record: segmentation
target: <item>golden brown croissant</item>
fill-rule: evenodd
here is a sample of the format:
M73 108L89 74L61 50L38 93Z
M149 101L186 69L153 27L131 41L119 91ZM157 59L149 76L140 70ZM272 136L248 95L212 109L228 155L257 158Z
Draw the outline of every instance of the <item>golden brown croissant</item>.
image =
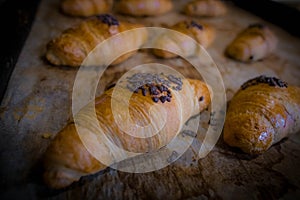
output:
M225 4L222 2L218 0L196 0L187 4L184 9L185 14L193 16L200 16L211 17L220 16L226 14L227 10Z
M96 99L95 103L90 103L77 113L74 118L77 123L76 128L74 123L70 123L58 133L46 151L44 158L44 164L45 168L44 179L48 186L55 188L60 188L68 186L73 182L79 180L81 176L97 172L118 161L112 156L114 149L106 146L108 153L98 152L101 160L105 160L107 165L103 164L90 154L85 147L77 134L78 128L80 129L80 137L86 138L90 146L95 147L100 144L93 144L97 139L90 136L100 132L102 133L122 149L133 152L145 153L155 151L169 143L179 132L183 124L192 116L198 113L207 107L210 102L210 96L208 88L205 83L198 80L185 79L183 80L173 75L166 76L155 79L158 74L138 73L130 77L128 87L119 87L122 95L121 99L117 99L113 96L114 88L109 89ZM144 126L150 123L155 127L159 127L164 123L163 127L158 134L151 137L142 138L129 136L124 130L131 130L132 134L136 132L137 125ZM113 101L118 101L117 107L123 123L122 130L117 122L111 106ZM129 123L125 123L127 119L126 114L126 109L129 109L131 119L136 122L133 129ZM96 120L92 121L92 111L94 107L96 111ZM122 99L127 94L132 95L128 101ZM165 120L161 119L163 115L167 116ZM142 86L136 85L142 82ZM152 112L151 116L148 112ZM152 108L158 106L158 108Z
M66 14L73 16L77 16L86 17L95 15L100 14L102 14L110 12L111 8L112 8L113 0L63 0L61 6L62 11Z
M239 61L247 62L256 61L264 58L274 51L277 45L277 39L273 32L265 25L259 24L252 24L246 29L237 35L237 36L233 41L227 48L225 53L230 57Z
M171 0L121 0L117 5L117 9L119 13L135 16L155 16L160 15L166 13L172 9L173 8L173 4Z
M135 28L144 27L139 24L134 24L122 21L119 21L112 16L107 14L97 16L83 22L77 26L66 30L58 37L49 42L47 46L46 58L47 58L49 62L55 65L64 65L76 67L80 66L89 53L99 44L110 37L127 30L130 30ZM111 53L115 52L121 49L139 49L147 39L147 30L143 30L127 36L122 35L124 41L115 41L117 44L109 46L111 47L105 50ZM126 54L125 54L115 60L112 64L117 64L122 62L127 59L135 53L131 52ZM130 45L130 48L127 46L125 45Z
M225 122L224 129L224 141L231 146L237 147L241 148L244 152L251 154L258 154L262 153L268 149L274 144L291 134L300 131L300 87L289 86L284 82L279 79L265 76L261 76L250 80L242 85L240 90L235 94L230 103Z
M155 47L158 48L153 50L154 54L160 57L167 58L172 58L178 56L170 52L179 52L186 57L193 56L198 49L196 44L190 40L187 40L186 37L182 37L181 35L170 32L166 32L168 33L160 35L155 42ZM172 30L180 32L187 35L191 37L204 47L208 47L213 41L215 37L215 33L214 29L210 26L206 24L200 24L192 20L187 21L183 21L179 22L171 27ZM169 51L161 50L165 49Z

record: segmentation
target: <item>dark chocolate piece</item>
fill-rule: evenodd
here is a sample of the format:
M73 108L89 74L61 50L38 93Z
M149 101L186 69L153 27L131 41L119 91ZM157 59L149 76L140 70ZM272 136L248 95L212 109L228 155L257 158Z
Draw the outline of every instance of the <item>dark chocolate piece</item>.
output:
M110 26L115 25L119 25L119 22L116 18L109 14L101 14L103 15L98 15L97 18L99 19L104 23Z
M115 87L116 84L114 83L110 85L105 89L106 91L114 87Z
M249 80L242 85L241 88L243 90L251 86L256 85L260 83L269 84L267 85L275 87L279 87L283 88L283 87L287 88L288 86L289 85L285 82L275 77L268 77L264 75L262 75L255 78Z
M156 97L152 97L152 99L156 104L159 100L160 99Z
M173 75L169 75L167 76L162 73L161 74L141 73L137 73L129 77L127 77L128 85L127 83L127 88L132 92L138 93L140 89L143 96L147 96L147 91L149 91L149 95L155 103L156 102L160 101L163 103L167 102L171 102L172 95L170 90L169 88L171 87L178 91L183 89L182 88L183 83L181 79L182 78L177 77Z
M203 101L204 100L204 96L201 96L199 99L199 101Z
M191 24L192 27L195 27L199 29L199 30L203 30L203 26L199 24L192 20L190 24Z

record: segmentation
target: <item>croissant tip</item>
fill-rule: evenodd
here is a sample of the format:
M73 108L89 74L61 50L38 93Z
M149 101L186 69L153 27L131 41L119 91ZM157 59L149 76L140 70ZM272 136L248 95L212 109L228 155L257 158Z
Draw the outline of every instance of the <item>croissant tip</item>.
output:
M54 189L61 189L66 187L70 185L74 182L76 181L78 181L73 178L67 176L63 173L58 171L45 171L43 175L44 181L47 186Z

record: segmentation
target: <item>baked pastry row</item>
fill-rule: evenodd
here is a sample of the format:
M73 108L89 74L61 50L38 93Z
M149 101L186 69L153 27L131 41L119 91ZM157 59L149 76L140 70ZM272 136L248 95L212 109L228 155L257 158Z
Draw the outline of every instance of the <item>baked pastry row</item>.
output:
M43 159L45 168L44 178L49 187L58 188L65 187L78 180L82 176L95 173L118 161L113 155L114 147L105 144L98 152L99 141L98 134L102 134L121 148L130 152L146 153L155 151L167 145L179 132L183 124L192 116L206 109L212 99L207 85L199 80L182 80L178 77L170 76L157 79L158 74L134 74L128 81L127 87L118 88L123 95L132 94L129 101L112 95L115 88L111 88L77 113L75 117L77 126L72 121L58 133L48 148ZM274 144L294 133L300 132L300 87L290 86L285 82L274 77L259 76L244 83L230 102L226 117L224 128L224 141L231 146L237 147L250 154L260 154L266 151ZM165 126L155 136L143 138L131 136L138 133L138 126L150 124L154 127L161 127L164 120L160 117L166 114ZM112 101L116 101L122 123L121 129L112 110ZM127 123L126 109L129 109L129 117L136 124ZM97 153L97 159L86 149L96 149ZM152 109L157 104L164 107L164 109ZM92 120L94 107L96 112L96 120ZM122 158L128 158L131 156L126 154ZM131 130L130 136L125 130ZM153 115L149 115L150 108ZM106 161L101 163L98 159Z
M74 27L67 29L59 36L48 43L47 48L46 57L49 62L55 65L63 65L75 67L79 67L91 51L99 44L109 38L125 31L143 27L143 25L130 23L124 21L120 21L111 15L105 14L87 20ZM160 57L167 58L177 57L178 56L169 52L178 52L185 56L190 56L195 54L196 48L195 43L180 35L168 32L168 35L164 34L158 37L154 44L159 48L170 51L158 50L154 50L154 54ZM215 36L214 29L210 26L206 24L201 24L192 20L187 20L178 23L169 28L175 31L180 32L191 37L204 47L208 47L213 41ZM116 52L128 49L138 49L148 40L147 36L148 34L146 29L140 29L140 32L134 32L130 35L124 34L116 39L117 41L105 49L108 52ZM124 61L134 54L137 51L133 51L122 56L116 59L112 64L118 64Z
M135 16L155 16L163 14L169 12L173 7L172 0L120 0L115 2L115 7L118 12L123 14ZM77 16L86 17L95 15L108 13L112 10L114 1L112 0L63 0L61 4L61 8L64 13L73 16ZM218 0L194 0L186 5L184 9L184 13L188 15L197 16L204 16L213 17L222 15L226 13L226 8L225 4Z
M175 89L161 83L154 82L141 85L133 91L129 88L122 88L123 93L133 93L129 105L121 101L120 108L129 107L132 118L140 124L147 124L151 121L158 126L161 122L159 117L161 114L159 110L155 111L156 118L150 118L147 114L153 105L158 104L165 107L168 112L166 126L160 135L146 139L134 138L129 136L117 127L110 105L112 101L114 87L108 90L95 100L95 105L88 105L77 114L82 121L79 125L88 138L94 131L89 127L97 127L90 120L91 114L88 106L95 106L98 123L98 131L106 135L123 148L129 151L145 153L151 151L155 151L169 143L179 132L183 124L190 117L206 108L210 102L208 86L199 80L181 80L176 77L172 84L176 83L178 87ZM224 129L224 141L230 145L238 147L247 153L254 154L262 153L283 138L300 130L300 91L298 87L290 86L276 78L261 76L249 81L244 84L231 101L226 118ZM60 131L48 148L44 157L45 172L44 177L46 183L53 188L60 188L65 187L78 180L82 176L94 173L108 167L103 163L99 162L86 148L79 137L75 124L72 122ZM46 57L52 63L57 65L80 66L90 51L107 38L124 31L143 27L143 25L119 21L110 15L101 15L82 22L76 27L64 31L61 36L53 40L48 44ZM238 35L236 39L226 48L226 54L235 59L246 62L259 60L265 57L275 49L277 42L275 35L264 25L256 24L250 26ZM214 30L211 26L190 20L186 20L178 23L169 28L185 34L193 38L205 47L209 46L215 38ZM192 43L185 49L181 38L176 35L161 35L156 41L162 48L170 51L154 50L155 55L165 58L171 58L175 56L172 52L180 50L186 57L194 54ZM130 38L124 38L133 48L137 49L143 45L147 39L147 30ZM135 53L131 52L115 60L113 64L121 63ZM107 154L103 154L103 159L112 164L116 161ZM124 48L120 45L108 50L113 52L115 48ZM133 8L128 7L124 13L129 12ZM104 9L109 8L111 1L106 1L109 6ZM195 10L201 9L198 4ZM184 112L178 111L184 108ZM212 10L208 12L218 12Z

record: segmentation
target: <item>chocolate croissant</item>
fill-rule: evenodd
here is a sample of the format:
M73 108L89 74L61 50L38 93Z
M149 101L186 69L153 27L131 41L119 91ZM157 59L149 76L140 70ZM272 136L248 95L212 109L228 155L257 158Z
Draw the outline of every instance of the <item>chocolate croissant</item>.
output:
M139 24L135 24L117 20L111 15L106 14L104 15L100 15L87 20L81 23L77 26L66 30L59 36L51 41L47 44L47 48L46 57L49 62L55 65L63 65L75 67L79 67L90 52L99 44L110 37L122 32L133 29L138 28L143 26ZM138 32L131 33L130 38L128 34L128 36L122 35L124 41L114 41L118 44L112 45L107 49L104 49L108 52L117 52L123 49L137 49L142 46L147 39L147 33L146 28ZM117 64L122 62L131 56L136 52L131 52L121 56L115 60L112 64ZM125 45L131 45L129 47Z
M133 152L144 153L156 151L170 142L179 132L184 123L192 116L197 114L208 106L210 102L210 96L208 88L205 83L198 80L185 79L183 80L173 75L163 76L157 74L139 73L130 77L127 86L118 86L121 92L122 99L113 96L114 88L107 90L93 102L84 107L75 115L74 119L77 119L77 126L73 123L67 124L56 136L46 151L44 158L44 164L45 168L44 179L47 185L53 188L63 188L80 179L80 177L97 172L104 169L109 165L117 162L113 155L114 148L108 145L100 148L106 149L107 153L104 151L96 152L100 155L100 160L105 160L106 164L102 163L91 154L89 152L83 144L82 139L86 139L91 149L99 147L99 144L93 144L98 138L89 136L100 132L106 136L112 142L119 147L128 151ZM162 127L158 134L151 137L142 138L131 136L137 133L138 126L148 126L150 122L153 126L151 127ZM115 100L117 102L116 107L119 112L118 116L114 116L111 103ZM133 126L127 122L126 109L129 109L130 117L135 122ZM122 98L128 94L132 95L129 101ZM117 124L115 117L120 117L122 124ZM94 107L96 114L95 121L92 120ZM125 132L125 130L130 130L131 135ZM167 116L164 121L161 116ZM80 139L78 131L80 128ZM152 115L148 114L152 111ZM163 122L165 126L161 126Z
M196 16L213 17L220 16L226 14L227 10L227 9L224 3L218 0L194 0L186 5L184 9L184 13L191 16Z
M179 34L174 33L170 32L166 32L168 33L163 34L156 39L155 44L156 49L153 50L153 53L157 56L165 58L173 58L177 56L174 52L181 53L185 57L193 56L198 49L196 43ZM170 27L171 30L177 31L191 37L205 48L209 46L213 41L215 37L215 33L214 29L210 26L206 24L201 24L196 22L192 20L185 20L187 21L182 21Z
M277 39L273 32L265 25L261 24L252 24L247 28L237 35L236 37L232 42L227 48L225 52L228 56L236 60L244 62L250 62L260 60L266 57L276 49L277 43Z
M120 0L117 4L117 8L118 12L123 14L135 16L155 16L163 14L168 12L173 8L173 4L171 0Z
M73 16L87 17L95 15L107 13L111 11L113 3L113 0L63 0L61 4L61 8L64 13Z
M273 145L289 135L300 131L300 88L295 86L289 86L284 82L279 79L272 77L260 76L244 83L241 88L234 96L230 102L226 117L224 128L224 141L231 146L237 147L250 154L260 154L266 151Z

